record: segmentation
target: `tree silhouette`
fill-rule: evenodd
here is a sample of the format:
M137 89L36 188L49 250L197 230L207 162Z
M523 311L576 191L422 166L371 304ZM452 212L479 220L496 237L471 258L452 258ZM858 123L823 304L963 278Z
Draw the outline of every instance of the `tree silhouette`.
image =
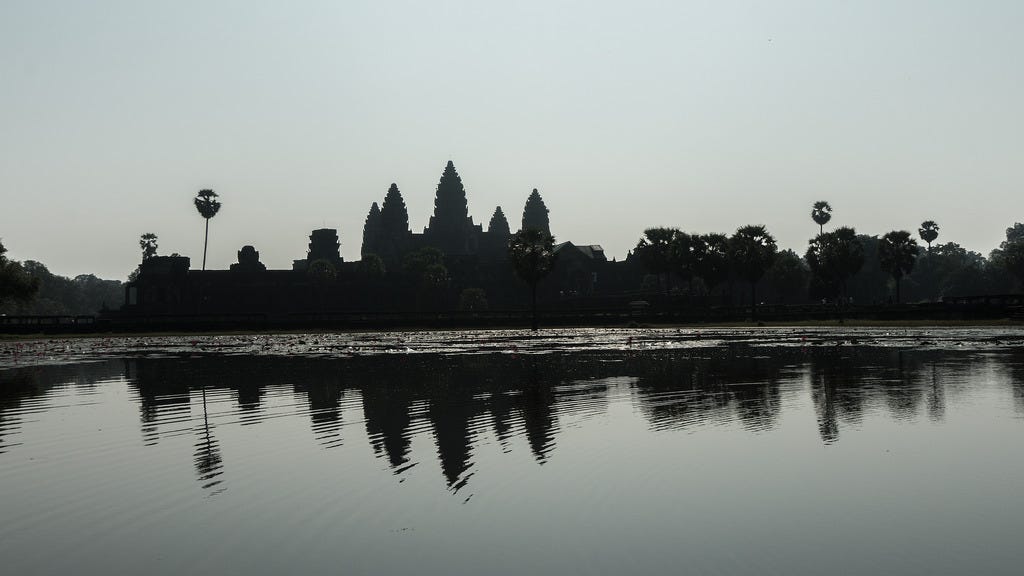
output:
M386 267L382 259L377 254L371 253L364 254L358 265L358 272L363 278L375 280L383 278L386 272Z
M521 230L536 229L550 235L549 212L536 187L528 198L524 208L522 220Z
M832 209L828 202L824 201L818 201L814 203L811 214L812 218L819 226L819 234L823 233L823 226L830 221Z
M156 235L152 233L145 233L140 236L139 245L142 252L142 261L144 262L157 255L158 244L157 243L158 239Z
M756 316L756 283L772 265L777 253L777 248L775 240L767 231L763 225L750 225L739 228L729 240L729 251L730 259L738 275L748 281L751 287L751 299L752 315Z
M685 232L676 231L672 239L669 249L669 260L670 268L689 284L688 297L692 295L692 281L695 274L696 264L698 255L702 248L700 239Z
M811 272L806 262L792 250L787 249L779 252L773 264L765 273L764 282L779 303L797 303L805 301Z
M709 292L728 279L730 272L730 265L728 251L728 238L725 234L717 233L712 233L694 237L694 270L703 280Z
M646 229L643 237L639 240L634 253L649 272L658 276L660 282L663 275L667 276L672 268L672 243L678 230L674 228L655 227ZM667 277L663 287L667 295L670 289Z
M836 292L843 296L847 296L847 280L859 271L864 263L864 255L863 246L857 237L855 230L849 227L841 227L829 233L822 233L810 241L805 258L813 273L827 285L833 286Z
M922 223L918 231L921 239L927 243L929 252L931 252L931 243L937 239L939 230L940 229L936 222L929 220Z
M1022 283L1024 283L1024 224L1016 223L1011 227L1005 230L1006 239L997 249L993 250L990 256L992 263L1007 270Z
M900 286L902 277L910 273L913 269L919 249L916 242L908 231L891 231L883 236L879 241L878 248L878 257L881 268L892 276L896 284L896 302L900 304Z
M22 301L30 299L39 289L39 280L27 273L20 263L8 260L5 255L7 250L0 241L0 304L9 299Z
M403 263L403 269L411 284L415 286L417 303L421 303L425 300L434 303L438 300L448 284L449 280L448 270L444 262L444 254L439 249L432 247L425 247L405 255Z
M531 289L532 331L538 329L537 310L537 285L542 278L552 271L556 257L554 250L554 237L545 231L533 228L527 228L511 235L508 250L509 258L517 275L523 280L528 283Z
M218 213L221 207L221 203L216 198L219 196L213 190L207 189L202 189L194 199L194 204L198 212L205 220L204 248L202 270L205 270L207 251L209 223L210 219Z

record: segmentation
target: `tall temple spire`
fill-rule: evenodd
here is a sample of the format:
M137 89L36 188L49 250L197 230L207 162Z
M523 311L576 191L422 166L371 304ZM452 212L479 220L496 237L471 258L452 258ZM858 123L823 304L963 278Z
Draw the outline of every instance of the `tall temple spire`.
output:
M510 227L506 217L503 212L500 206L498 206L491 218L488 227L488 232L492 234L497 234L503 236L510 236Z
M377 245L377 253L390 268L400 258L407 246L411 233L409 229L408 214L404 200L396 184L392 183L386 195L380 211L380 240Z
M522 229L538 229L550 235L548 210L536 188L534 188L525 205L522 220Z
M452 161L448 161L437 187L434 213L425 232L428 244L448 254L464 254L474 250L471 239L473 226L472 218L469 217L465 189Z
M365 257L368 254L378 254L382 230L381 213L377 203L373 202L365 221L363 235L363 240L361 250L361 256Z
M390 238L395 238L403 236L409 232L408 212L403 198L396 184L392 183L385 197L381 210L381 228L384 235Z
M468 214L468 208L465 190L461 179L454 166L453 162L449 160L443 172L436 191L434 216L431 220L431 227L437 225L447 227L460 227L464 225Z

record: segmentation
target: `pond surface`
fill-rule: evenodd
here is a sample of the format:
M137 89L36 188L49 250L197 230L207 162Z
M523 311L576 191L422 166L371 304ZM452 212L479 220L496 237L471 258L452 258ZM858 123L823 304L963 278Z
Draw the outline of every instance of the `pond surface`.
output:
M485 332L47 340L0 344L0 556L5 574L217 573L472 574L1018 574L1024 555L1019 541L1024 524L1024 351L1021 331L1009 329L867 330L549 331L534 338L519 332Z

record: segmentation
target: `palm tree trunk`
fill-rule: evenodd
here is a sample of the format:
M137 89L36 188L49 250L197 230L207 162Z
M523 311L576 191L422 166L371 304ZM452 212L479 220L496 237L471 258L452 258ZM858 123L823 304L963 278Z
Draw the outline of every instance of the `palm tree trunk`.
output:
M202 270L205 271L206 260L207 250L208 236L209 218L206 218L205 230L204 241L204 248L203 257Z
M534 331L538 330L537 305L537 284L535 281L532 285L532 330Z

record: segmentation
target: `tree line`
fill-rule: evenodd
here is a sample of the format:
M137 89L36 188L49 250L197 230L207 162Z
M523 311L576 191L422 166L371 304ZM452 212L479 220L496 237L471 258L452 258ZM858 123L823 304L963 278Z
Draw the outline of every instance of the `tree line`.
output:
M820 227L802 256L791 250L779 250L773 236L761 225L743 225L731 235L720 233L693 234L671 227L647 228L630 255L638 259L649 274L647 289L682 294L692 301L710 304L737 305L737 285L741 285L749 297L749 304L826 302L871 304L937 300L949 296L1018 292L1024 282L1024 224L1018 223L1006 230L1006 240L986 258L953 242L937 243L940 227L931 219L920 224L916 235L928 246L922 248L909 230L894 230L879 236L860 235L853 227L841 227L826 232L823 227L831 221L832 209L828 202L818 201L812 207L811 218Z

